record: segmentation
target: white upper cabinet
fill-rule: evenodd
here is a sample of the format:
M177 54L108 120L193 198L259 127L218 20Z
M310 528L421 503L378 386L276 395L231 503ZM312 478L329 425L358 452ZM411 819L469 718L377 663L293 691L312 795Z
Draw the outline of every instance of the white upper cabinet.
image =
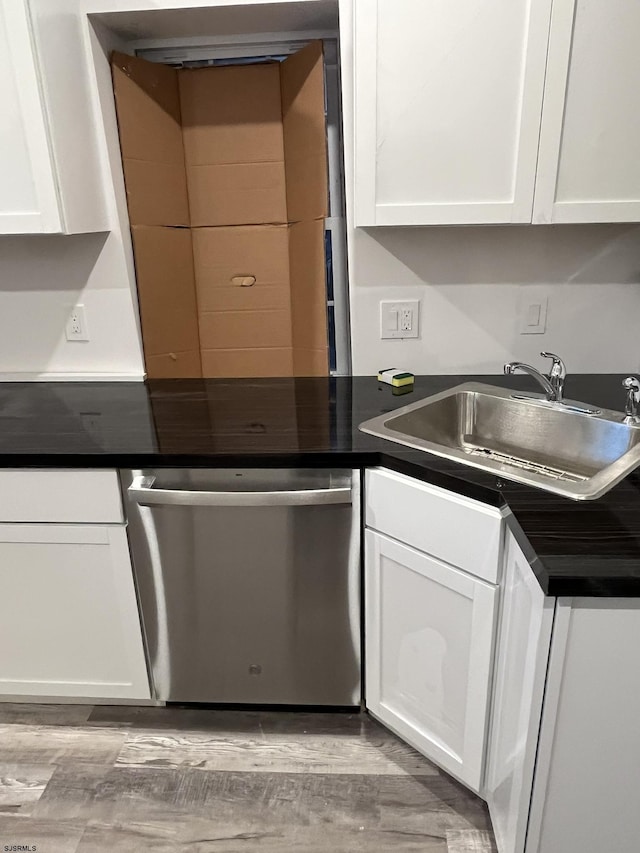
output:
M638 104L640 89L640 4L635 0L554 0L550 37L534 213L535 223L640 221L640 111Z
M95 126L89 94L88 72L76 0L32 0L31 10L26 0L0 0L0 98L4 107L0 126L0 234L73 233L108 230L102 190Z
M390 225L538 223L640 221L640 110L636 107L640 88L640 3L632 0L547 0L355 0L355 222L356 226Z
M0 96L3 106L3 118L0 124L0 232L5 233L23 233L61 230L56 189L33 51L30 38L29 24L25 5L11 0L3 0L0 4Z
M388 225L514 223L531 223L551 0L384 0L355 0L355 224L359 226Z

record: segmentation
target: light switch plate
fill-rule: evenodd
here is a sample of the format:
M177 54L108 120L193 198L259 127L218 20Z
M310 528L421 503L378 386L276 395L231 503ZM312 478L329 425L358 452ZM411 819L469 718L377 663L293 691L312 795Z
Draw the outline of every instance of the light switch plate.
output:
M419 326L420 300L394 301L382 300L380 304L380 339L419 338Z
M518 303L518 324L520 334L544 334L546 331L548 307L548 295L541 288L535 287L526 287L520 292Z

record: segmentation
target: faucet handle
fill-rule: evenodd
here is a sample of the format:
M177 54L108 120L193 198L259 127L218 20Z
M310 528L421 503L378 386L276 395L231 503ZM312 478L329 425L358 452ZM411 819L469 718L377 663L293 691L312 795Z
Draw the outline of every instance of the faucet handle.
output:
M549 358L554 361L550 370L549 375L562 379L566 378L566 367L564 362L561 357L553 353L545 351L541 351L540 355L545 358Z
M638 405L640 402L640 382L636 376L629 376L623 380L622 385L626 390L627 394L625 406L625 423L638 423L639 419L638 414Z

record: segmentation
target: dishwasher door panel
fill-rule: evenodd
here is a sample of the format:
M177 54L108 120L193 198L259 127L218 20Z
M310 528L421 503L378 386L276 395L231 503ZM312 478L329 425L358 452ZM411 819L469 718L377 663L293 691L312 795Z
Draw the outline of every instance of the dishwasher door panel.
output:
M158 698L170 701L267 704L351 705L360 700L359 571L357 483L351 472L254 471L139 471L131 478L130 531L136 576L153 678ZM247 500L249 505L224 506L227 494L234 500Z

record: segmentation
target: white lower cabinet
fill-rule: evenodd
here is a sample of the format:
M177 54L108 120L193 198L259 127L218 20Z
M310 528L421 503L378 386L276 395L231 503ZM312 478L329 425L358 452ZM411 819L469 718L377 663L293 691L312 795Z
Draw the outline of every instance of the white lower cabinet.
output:
M365 701L370 714L487 801L499 853L631 853L639 848L640 816L637 781L640 764L640 666L640 600L629 598L556 598L545 595L523 551L498 510L394 472L377 469L366 472L364 604L365 640Z
M11 696L103 698L149 700L150 692L125 527L121 525L89 524L0 524L0 695Z
M639 598L557 598L536 761L535 774L525 853L636 853L640 848L640 797L639 793L640 759L640 602Z
M499 851L503 853L524 853L545 680L549 656L555 600L545 596L524 555L511 534L507 532L496 655L491 728L489 743L485 792Z
M481 790L485 752L485 739L489 701L497 587L372 530L367 530L365 558L365 637L366 651L365 690L367 707L374 716L421 752L476 792Z

